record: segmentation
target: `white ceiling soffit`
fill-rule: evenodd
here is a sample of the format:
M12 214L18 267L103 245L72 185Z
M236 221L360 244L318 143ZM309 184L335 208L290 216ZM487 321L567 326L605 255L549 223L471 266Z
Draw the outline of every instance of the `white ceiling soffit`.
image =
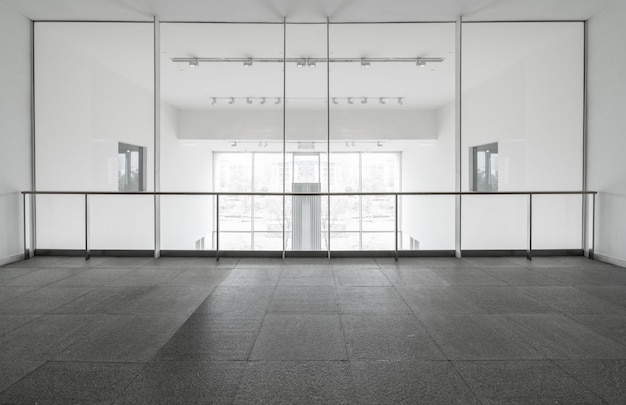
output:
M155 16L164 21L216 21L280 22L285 18L290 22L323 22L328 17L332 21L342 22L403 21L454 21L461 15L466 21L489 20L586 20L619 0L384 0L241 0L235 1L215 0L13 0L0 0L32 20L130 20L149 21Z

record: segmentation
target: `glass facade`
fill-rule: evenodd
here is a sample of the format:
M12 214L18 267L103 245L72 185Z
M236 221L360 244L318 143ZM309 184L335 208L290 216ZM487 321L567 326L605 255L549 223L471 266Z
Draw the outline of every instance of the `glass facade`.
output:
M462 23L462 42L457 44L457 23L284 23L159 23L159 42L155 44L153 23L36 22L35 27L35 136L37 190L184 193L156 198L151 195L94 195L89 197L90 249L114 250L363 251L525 250L527 246L529 213L533 219L533 247L537 249L581 249L583 196L535 195L529 212L527 195L464 195L461 199L460 243L458 247L456 197L451 195L413 195L409 193L449 192L578 191L582 189L584 81L584 23ZM37 197L37 249L84 249L84 196L48 195ZM458 65L456 46L460 45L462 59ZM156 82L154 64L160 65ZM161 96L155 104L155 88Z

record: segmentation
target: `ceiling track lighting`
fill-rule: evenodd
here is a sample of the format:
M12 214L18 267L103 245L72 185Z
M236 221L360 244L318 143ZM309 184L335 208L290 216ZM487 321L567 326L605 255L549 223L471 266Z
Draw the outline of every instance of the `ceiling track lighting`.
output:
M243 63L243 66L248 68L253 66L253 63L295 63L298 68L308 67L315 68L318 63L359 63L363 67L371 68L371 63L412 63L419 67L423 68L429 63L440 63L445 61L445 58L437 57L381 57L377 58L373 57L363 58L300 58L254 58L250 57L244 58L222 58L188 57L174 57L169 59L176 63L188 63L190 67L197 67L201 63L217 63L230 62Z
M363 105L368 104L369 99L378 100L378 103L382 105L389 105L391 101L396 100L398 105L404 105L404 101L405 97L371 97L360 96L356 97L334 97L330 98L330 102L334 105L340 105L344 103L350 105L354 105L356 100L360 101L359 104ZM214 106L225 103L225 104L232 105L236 104L238 100L248 105L256 104L263 105L268 104L268 97L216 97L210 96L210 105ZM329 100L325 98L294 98L289 100L297 101L295 100L318 102L322 101L326 104ZM273 104L278 106L282 101L282 97L277 97Z

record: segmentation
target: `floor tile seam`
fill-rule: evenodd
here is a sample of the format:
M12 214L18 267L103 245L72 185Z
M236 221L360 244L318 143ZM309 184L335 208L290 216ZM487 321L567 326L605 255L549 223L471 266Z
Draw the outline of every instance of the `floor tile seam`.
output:
M27 373L18 380L8 386L3 390L0 390L0 396L4 393L6 392L12 387L18 384L35 372L44 366L50 361L48 360L44 360L46 361L41 361L40 365L29 372ZM36 362L38 361L33 361Z
M566 286L560 285L562 286L529 286L537 288L548 287L546 288L560 287L573 288L588 298L594 299L598 300L604 304L619 309L619 311L611 312L609 313L614 314L626 314L626 308L590 294L573 286L566 285ZM534 296L526 292L520 287L514 287L522 293L539 302L540 302L558 312L567 313L565 310L560 310L552 305L542 300L538 297L534 297ZM601 313L606 313L606 311L602 311ZM527 286L523 288L528 288Z
M470 384L468 380L462 374L458 368L455 363L459 363L459 360L447 360L450 364L450 366L455 373L463 382L467 388L472 394L473 397L478 403L483 404L483 400L479 397L479 392L475 391L473 387ZM466 361L469 362L476 362L474 361Z
M602 332L598 332L596 328L594 328L590 325L585 322L579 320L574 317L575 314L564 312L560 314L572 322L573 322L589 330L593 333L618 345L622 347L626 350L626 342L620 341ZM595 315L593 314L579 314L582 315ZM621 315L626 318L626 314ZM617 314L607 314L610 315L619 315Z
M446 360L451 361L448 355L443 349L439 343L432 334L430 330L426 326L408 303L402 295L397 289L396 286L393 286L394 291L399 295L403 303L409 308L410 312L417 322L424 330L428 336L435 346L443 356Z
M46 315L44 314L34 314L35 318L32 319L24 324L4 332L5 333L0 333L0 338L1 338L12 332L17 330L30 324L44 316ZM14 315L10 315L8 316L12 316ZM29 315L24 315L27 316Z
M338 316L339 318L339 322L340 328L343 344L344 352L345 350L346 359L348 362L351 361L351 355L350 351L348 347L348 341L345 328L344 325L342 313L344 311L341 311ZM339 306L341 310L341 305L339 299L339 293L337 288L335 288L335 292L338 306Z
M556 368L560 370L571 378L601 401L605 404L609 404L609 401L605 400L602 396L590 387L586 385L584 381L580 379L575 377L572 373L569 372L558 362L563 361L581 361L577 359L551 359L550 361Z
M268 308L273 300L278 285L278 281L282 275L283 271L281 268L281 272L273 289L266 306L263 312L263 317L257 329L254 333L254 337L253 342L247 352L245 358L246 361L250 360L255 347L256 347L257 341L261 330L265 322L266 318L268 314ZM237 390L239 390L239 385ZM244 371L245 374L245 368Z

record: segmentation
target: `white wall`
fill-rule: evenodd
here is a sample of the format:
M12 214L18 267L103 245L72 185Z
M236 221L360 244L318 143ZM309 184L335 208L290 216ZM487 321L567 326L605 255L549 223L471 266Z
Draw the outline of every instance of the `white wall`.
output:
M330 113L331 139L373 139L377 140L392 139L432 139L436 137L436 110L392 109L394 108L364 110L357 107L352 111L344 109L332 109ZM282 139L283 124L282 119L283 114L282 109L265 111L253 110L235 110L218 109L214 110L181 110L178 128L180 139L233 139L237 140L248 139L259 140ZM319 109L304 110L300 109L287 109L285 122L287 139L302 140L327 140L327 111Z
M599 192L597 197L596 236L596 253L599 258L626 267L626 161L625 157L626 147L626 49L623 45L623 38L626 38L626 1L620 1L603 13L592 18L588 25L588 188Z
M137 24L35 23L36 149L37 189L59 191L118 191L117 159L119 142L127 143L146 147L147 172L146 181L148 192L153 188L153 132L152 55L153 34L151 25ZM150 197L112 197L91 196L91 249L152 249L154 245L153 226L153 203ZM37 211L37 247L41 249L84 249L84 220L82 196L38 198Z
M462 190L469 191L470 147L498 141L499 163L499 191L581 191L582 185L583 125L583 27L580 23L538 23L534 24L469 24L464 27L462 154ZM463 198L462 221L462 249L525 249L527 221L525 196L492 198L471 196ZM533 200L533 249L582 249L581 197L558 198L538 197Z
M2 59L0 66L0 124L0 265L18 260L23 257L24 249L23 245L22 206L20 191L31 190L30 119L31 86L30 81L30 51L31 29L30 21L0 2L0 52Z

